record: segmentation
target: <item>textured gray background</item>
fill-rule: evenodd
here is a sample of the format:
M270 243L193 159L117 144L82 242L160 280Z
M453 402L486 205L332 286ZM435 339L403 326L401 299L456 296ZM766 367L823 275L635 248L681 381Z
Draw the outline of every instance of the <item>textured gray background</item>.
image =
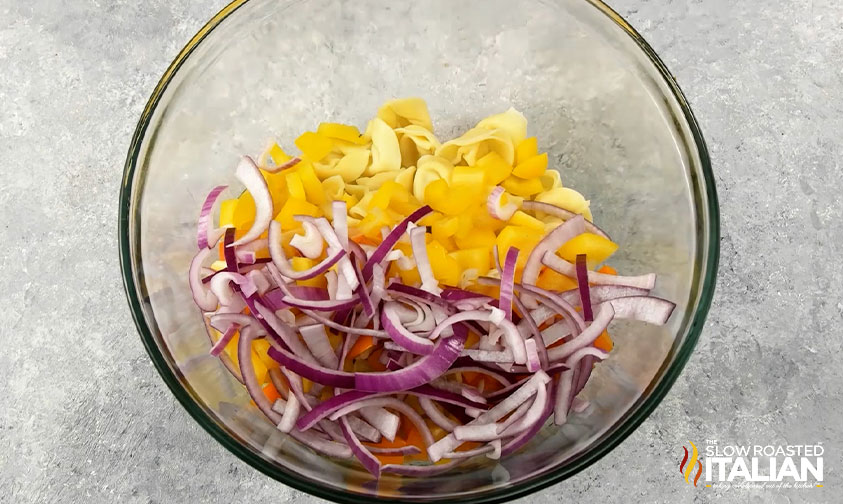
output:
M835 0L730 1L724 0L617 0L611 3L648 39L679 80L697 114L711 150L720 195L723 236L718 290L705 332L687 368L657 411L616 450L577 476L521 502L607 501L612 502L838 502L843 443L843 370L840 365L843 274L837 244L843 242L840 194L843 189L843 4ZM117 194L124 156L136 121L153 86L177 51L224 2L171 0L57 2L0 0L0 379L0 502L229 502L234 500L308 503L320 501L270 480L229 454L190 419L158 378L137 337L122 291L116 245ZM682 443L714 438L726 443L824 443L826 488L778 492L689 488L678 476L677 465Z

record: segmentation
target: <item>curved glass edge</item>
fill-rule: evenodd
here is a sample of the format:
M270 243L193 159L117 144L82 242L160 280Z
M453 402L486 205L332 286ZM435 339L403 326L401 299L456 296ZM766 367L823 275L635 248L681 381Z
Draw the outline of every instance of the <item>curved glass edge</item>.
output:
M577 474L607 454L627 438L655 409L672 387L688 360L699 338L713 298L719 260L720 222L718 199L708 150L701 130L684 94L673 76L651 46L622 16L600 0L587 0L590 4L609 17L631 37L656 67L679 104L697 147L705 189L709 239L705 251L705 268L697 307L685 341L659 384L651 394L614 433L570 464L514 486L472 496L457 497L456 501L464 503L501 503L531 494ZM146 350L163 380L186 411L218 442L240 459L259 471L288 486L334 502L351 504L359 502L361 495L349 492L341 493L294 477L269 465L255 453L236 441L193 402L157 345L146 322L131 267L130 213L133 183L142 141L154 111L171 80L187 58L212 30L249 0L234 0L207 22L177 55L155 87L145 107L131 140L119 196L118 235L120 262L124 288L134 321ZM398 503L407 501L368 495L364 496L375 501Z

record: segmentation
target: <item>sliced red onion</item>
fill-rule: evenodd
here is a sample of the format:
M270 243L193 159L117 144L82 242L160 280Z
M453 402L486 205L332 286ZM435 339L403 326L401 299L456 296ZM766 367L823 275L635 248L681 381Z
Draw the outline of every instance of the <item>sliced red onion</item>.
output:
M425 205L415 211L397 225L373 252L363 269L363 274L366 279L371 278L373 264L380 264L405 232L406 232L409 224L414 223L433 211L429 206Z
M263 295L265 293L269 290L271 286L270 282L261 270L252 270L244 274L246 277L256 287L256 291L259 295ZM244 292L245 295L245 289Z
M540 361L537 349L536 340L534 339L527 339L524 343L527 355L527 360L526 364L528 372L534 372L541 368L541 361Z
M311 364L283 349L270 347L268 353L270 357L278 362L283 366L303 377L314 382L324 385L348 389L354 388L355 382L355 376L354 374L327 368L316 364Z
M500 454L501 457L507 456L519 449L533 438L542 428L554 410L554 401L549 400L545 402L545 408L538 421L525 430L520 434L505 444L502 448ZM552 383L548 383L548 389L547 396L552 397L555 393Z
M497 424L493 423L478 423L470 422L469 424L456 426L453 430L453 435L456 440L462 442L470 441L479 442L484 442L500 438Z
M667 321L672 313L676 305L669 301L660 298L649 296L629 296L631 297L618 298L603 302L600 306L607 304L611 305L615 313L615 318L636 320L659 326L664 325Z
M574 218L579 215L557 206L547 203L525 200L522 204L522 209L530 211L540 211L567 221ZM587 220L585 222L585 229L592 234L598 235L609 240L611 240L607 233L591 222Z
M514 362L518 364L524 364L526 361L526 354L523 341L517 329L510 321L503 319L497 325L502 331L508 346L512 353ZM493 312L487 311L476 310L474 311L465 311L452 315L439 324L430 335L430 339L435 339L447 328L453 326L459 322L468 320L483 321L491 321L494 316Z
M505 193L505 188L498 186L492 190L487 199L487 210L490 215L498 220L507 221L511 218L518 209L518 205L511 202L505 205L502 204L502 197Z
M548 401L547 386L536 387L536 395L531 405L521 417L507 426L499 427L500 437L508 437L513 436L521 432L540 420L546 407Z
M606 329L613 318L615 313L610 304L601 304L594 320L584 331L569 341L557 347L548 349L548 357L551 363L565 358L577 351L593 343L596 338Z
M238 330L240 326L237 324L231 324L231 326L226 330L212 347L209 353L214 356L219 356L220 354L232 339L234 335Z
M254 365L252 358L252 344L256 334L252 326L246 326L241 330L238 345L238 360L241 374L245 387L255 404L264 415L266 415L273 424L277 425L282 420L282 416L272 410L272 405L262 390L255 374Z
M347 418L341 418L339 422L341 430L352 452L365 468L377 478L380 476L381 464L378 458L371 453L366 446L362 444L355 434L353 433Z
M593 320L593 313L589 290L588 275L587 262L585 254L579 254L576 258L576 278L578 283L578 287L580 295L580 304L583 310L583 317L585 321L589 322Z
M282 432L288 433L293 429L299 414L300 408L299 403L295 395L291 395L287 402L280 421L276 427Z
M439 340L435 345L433 352L402 369L397 371L366 373L354 373L354 388L362 391L385 392L396 392L413 388L429 382L438 377L448 369L459 356L467 336L467 331L461 326L457 326L453 336Z
M620 285L597 285L589 287L589 294L593 306L601 303L607 301L620 298L636 296L648 296L649 290L640 288ZM581 300L580 291L578 287L558 294L564 300L575 306L580 306Z
M388 302L384 304L381 314L381 322L384 328L387 332L392 340L405 350L421 355L428 355L432 353L434 348L434 342L430 340L416 335L403 326L401 322L397 306L401 306L396 302Z
M420 478L433 476L444 473L449 471L467 459L456 459L444 464L417 465L397 464L386 464L381 467L381 472Z
M588 271L588 282L592 284L603 285L618 285L634 287L648 290L652 290L655 284L656 279L656 275L651 273L639 276L625 276L605 274L594 271ZM550 251L543 256L542 262L547 266L561 274L571 277L576 277L576 267L569 262L557 256L554 251Z
M265 307L259 302L255 301L252 305L259 315L292 353L295 357L313 365L317 365L318 361L296 335L293 328L282 322L272 311Z
M360 302L355 298L347 299L325 300L306 300L295 298L286 294L281 300L284 304L297 308L315 311L323 311L332 312L354 308Z
M432 422L441 428L451 433L459 424L449 418L443 413L442 413L431 399L424 397L419 397L419 405Z
M250 157L244 156L238 165L235 173L237 178L241 181L254 200L256 211L254 221L251 228L239 239L231 244L234 246L249 242L258 238L267 228L272 220L273 214L273 209L272 198L265 180L258 167Z
M342 248L347 250L349 245L347 219L347 206L345 201L332 201L332 222L333 228Z
M231 227L226 228L223 240L223 246L224 258L226 265L226 271L235 273L239 272L239 266L236 255L236 249L234 248L235 228Z
M301 432L295 429L289 433L293 438L317 452L321 453L330 457L345 459L353 457L351 449L347 445L324 439L313 433L309 432Z
M367 446L370 452L374 454L395 455L413 455L421 453L421 450L417 447L413 445L405 445L407 446L395 447L387 447Z
M520 312L525 315L522 321L526 326L535 346L536 353L539 361L540 368L545 369L548 367L549 363L546 346L543 335L538 326L539 323L543 323L544 321L538 322L534 317L536 315L542 315L542 313L537 313L529 312L517 296L513 298L515 306ZM528 362L529 360L529 348L528 351Z
M276 173L292 167L298 164L302 160L298 157L294 157L286 162L282 164L277 166L273 165L272 166L266 165L261 168L264 171L270 173Z
M461 353L461 355L478 362L501 363L514 363L514 357L511 351L498 351L474 349L464 349Z
M239 273L227 272L221 272L213 277L210 283L210 289L219 300L220 304L226 305L231 304L237 295L231 285L233 283L238 285L244 296L249 297L256 293L258 289L254 282L247 277Z
M331 420L335 420L362 408L375 407L381 407L396 410L408 418L416 427L421 435L425 446L430 446L435 442L432 434L423 419L414 409L404 402L398 399L391 397L380 396L366 399L348 405L333 413L330 417Z
M356 261L352 261L355 274L358 284L357 292L361 302L365 314L370 320L375 314L375 305L368 290L366 283L363 278L362 273L358 264Z
M336 369L339 363L336 353L331 345L323 325L300 326L299 331L305 344L317 361L322 365L329 368Z
M438 282L433 274L432 268L427 253L425 237L426 233L425 228L420 227L416 227L409 232L413 255L421 281L421 285L422 289L436 295L441 293Z
M554 292L534 286L521 283L517 286L524 291L528 292L536 297L543 303L547 304L565 318L572 322L572 330L578 333L584 329L585 325L585 321L581 315L577 312L574 306L567 302Z
M355 434L363 441L375 442L376 443L381 441L381 433L366 421L356 416L348 415L346 417L353 433ZM329 421L324 421L325 424L332 425Z
M465 366L463 367L453 367L444 373L443 377L452 374L470 372L482 374L488 376L502 385L507 386L511 384L510 380L501 374L485 368L477 366Z
M400 418L396 415L379 406L370 406L359 409L359 414L376 429L387 439L391 442L395 439L400 423Z
M342 333L371 336L381 338L388 338L388 335L386 331L375 330L363 328L359 328L341 324L335 322L329 318L319 314L318 312L305 309L301 309L303 313L309 316L317 322Z
M269 248L272 259L272 263L281 275L290 279L297 280L303 280L312 278L325 272L332 266L338 262L346 253L342 250L335 250L319 263L311 268L303 271L296 271L289 262L281 244L281 228L279 222L273 220L269 225Z
M519 249L511 246L506 253L501 275L499 308L504 311L507 320L512 321L512 304L516 266L519 253Z
M304 234L295 234L290 241L290 245L300 251L303 256L311 259L315 259L319 257L323 250L324 242L322 236L312 222L302 222Z
M522 275L521 283L526 284L535 284L542 265L542 258L548 253L554 255L560 247L573 238L581 234L585 231L585 219L580 215L572 218L556 228L546 235L533 249L528 257ZM535 302L531 299L523 299L524 303L530 308L535 308Z
M218 197L227 187L226 185L220 185L212 189L207 196L202 206L198 220L197 239L198 249L211 248L222 236L225 230L213 228L211 221L213 207Z
M189 284L194 302L201 310L206 312L215 310L219 303L217 296L210 290L205 288L200 278L200 273L203 262L208 258L213 249L201 248L194 257L191 262L189 272Z
M465 426L480 425L496 422L535 395L537 386L544 386L551 378L542 371L538 371L519 388L495 406L467 424ZM428 448L428 454L432 462L437 462L447 453L454 451L461 443L451 432Z

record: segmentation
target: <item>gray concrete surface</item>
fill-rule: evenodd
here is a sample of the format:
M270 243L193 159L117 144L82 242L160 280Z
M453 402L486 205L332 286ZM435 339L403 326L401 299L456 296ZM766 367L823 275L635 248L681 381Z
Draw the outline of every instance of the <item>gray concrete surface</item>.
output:
M723 233L719 286L703 337L686 370L657 411L616 450L574 478L520 502L839 502L843 443L843 369L840 365L843 270L838 246L843 240L843 170L843 4L834 0L732 1L616 0L612 4L652 43L684 88L707 136L720 192ZM220 1L73 2L1 0L0 5L0 421L0 503L149 502L319 502L267 478L228 453L193 422L164 387L140 344L122 292L116 245L116 205L123 160L135 122L158 77L189 37L224 4ZM787 491L689 488L676 474L682 443L713 438L725 443L798 444L822 442L825 447L825 487Z

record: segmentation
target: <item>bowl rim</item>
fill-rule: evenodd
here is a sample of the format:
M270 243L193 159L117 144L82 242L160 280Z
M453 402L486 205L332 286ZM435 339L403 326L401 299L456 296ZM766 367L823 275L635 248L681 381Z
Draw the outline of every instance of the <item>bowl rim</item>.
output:
M622 442L655 410L681 373L699 339L714 294L719 260L720 220L717 193L709 154L702 132L686 98L670 71L645 39L619 14L601 0L587 0L629 35L655 67L682 110L698 152L705 189L705 207L707 211L709 243L705 255L705 273L701 283L697 308L688 327L688 336L676 353L676 359L665 372L662 379L652 392L629 417L619 423L617 430L566 465L557 467L517 484L473 495L457 496L453 500L464 503L499 503L522 497L562 481L580 472L607 454ZM404 499L362 494L322 486L280 470L268 464L262 458L232 437L198 406L179 380L156 343L145 317L134 276L130 240L131 225L130 216L134 177L144 136L164 92L182 65L203 40L221 23L250 0L233 0L209 20L189 41L170 64L155 87L143 111L133 134L125 163L119 198L118 232L120 264L124 288L134 321L144 346L159 374L177 399L194 420L218 442L245 463L285 485L321 498L340 503L356 503L363 497L386 503L410 502Z

